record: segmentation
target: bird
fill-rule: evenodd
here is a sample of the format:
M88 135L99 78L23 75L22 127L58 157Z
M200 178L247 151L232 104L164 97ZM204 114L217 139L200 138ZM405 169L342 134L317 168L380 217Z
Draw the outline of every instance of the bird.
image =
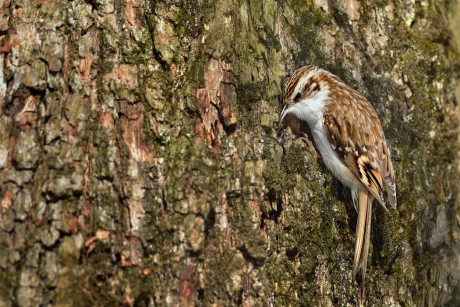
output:
M358 213L352 276L360 284L364 285L370 240L372 204L375 198L388 213L383 190L386 185L389 202L393 210L397 207L396 193L395 172L386 140L381 123L374 108L366 98L346 84L338 77L328 71L313 65L308 65L297 69L286 82L282 96L284 106L280 114L278 125L279 130L285 118L293 132L306 141L309 146L313 147L321 157L324 163L334 176L350 189L355 209ZM300 122L305 123L309 129L300 129Z

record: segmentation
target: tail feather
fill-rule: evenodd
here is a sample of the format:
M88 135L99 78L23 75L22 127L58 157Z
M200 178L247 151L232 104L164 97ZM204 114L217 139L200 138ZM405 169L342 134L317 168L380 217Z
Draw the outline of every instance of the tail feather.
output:
M368 191L364 189L358 192L358 220L356 230L356 236L355 251L353 267L353 277L360 283L364 282L365 276L366 274L367 260L370 242L371 217L372 215L372 203L374 198Z

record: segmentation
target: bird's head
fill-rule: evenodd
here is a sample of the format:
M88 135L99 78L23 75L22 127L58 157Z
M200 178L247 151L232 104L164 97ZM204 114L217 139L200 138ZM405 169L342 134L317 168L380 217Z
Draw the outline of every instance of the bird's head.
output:
M315 66L305 66L300 68L294 72L287 82L283 94L283 102L284 106L279 118L278 127L279 128L286 116L291 113L295 115L300 112L300 109L315 100L316 97L323 98L328 92L329 86L328 84L331 77L329 73ZM300 115L296 117L302 119Z

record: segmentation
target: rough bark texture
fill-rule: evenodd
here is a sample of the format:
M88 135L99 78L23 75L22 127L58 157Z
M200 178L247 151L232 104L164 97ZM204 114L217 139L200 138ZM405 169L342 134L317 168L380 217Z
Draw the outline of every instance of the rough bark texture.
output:
M319 158L300 141L288 140L284 150L277 142L276 125L280 108L279 97L284 77L301 65L313 63L332 71L370 100L380 117L393 154L397 174L398 208L387 214L378 206L374 209L371 253L368 265L367 300L368 305L425 306L460 304L460 211L457 200L458 170L456 163L456 105L452 92L458 66L457 54L451 46L447 15L449 2L437 1L279 0L252 1L204 0L74 0L0 0L0 306L55 306L172 305L351 305L356 303L357 286L351 277L356 216L349 192L330 175Z

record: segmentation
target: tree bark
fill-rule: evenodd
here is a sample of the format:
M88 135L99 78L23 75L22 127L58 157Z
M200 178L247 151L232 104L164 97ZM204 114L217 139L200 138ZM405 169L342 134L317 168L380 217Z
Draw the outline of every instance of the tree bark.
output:
M447 1L269 0L264 1L184 0L52 0L0 0L0 306L70 306L239 305L314 306L355 304L358 287L351 277L356 216L349 191L334 179L314 152L284 130L285 143L279 144L276 129L284 78L301 65L314 64L332 71L370 100L381 119L391 149L397 176L398 208L388 213L375 205L366 290L367 305L439 306L460 304L460 249L456 106L453 90L459 68L458 53L451 45Z

